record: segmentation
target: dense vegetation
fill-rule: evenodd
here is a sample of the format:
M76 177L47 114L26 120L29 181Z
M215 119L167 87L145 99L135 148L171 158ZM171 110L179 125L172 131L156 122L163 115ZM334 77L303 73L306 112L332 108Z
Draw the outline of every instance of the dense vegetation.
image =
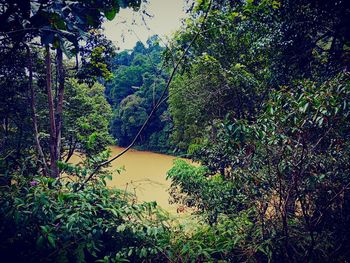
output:
M111 133L116 139L119 146L128 146L142 126L154 106L159 99L165 87L167 76L164 65L162 66L161 55L164 50L159 44L159 40L157 36L152 36L147 42L147 48L141 42L137 42L135 46L132 50L126 50L117 54L112 63L115 70L112 71L113 77L110 81L106 83L106 93L107 99L112 106L114 112L111 127ZM169 142L169 135L172 125L170 117L167 108L167 104L165 101L159 108L150 121L149 125L145 128L138 141L136 146L153 151L168 152L171 148Z
M349 4L345 1L287 1L257 1L214 3L201 34L191 50L191 56L183 68L184 73L177 76L170 89L169 107L174 124L172 139L179 147L188 151L203 166L195 167L181 161L177 162L168 175L172 180L172 194L174 201L195 207L211 226L201 226L193 236L186 237L182 242L189 242L189 248L200 244L201 249L196 248L185 253L190 259L211 260L225 259L234 262L341 262L349 260L349 228L350 224L349 169L350 101L349 48ZM179 49L195 34L201 19L201 15L207 7L207 2L202 2L183 33L178 33L173 42L173 48Z
M3 258L18 262L315 262L348 262L350 258L350 145L348 139L350 135L350 6L348 1L300 0L252 0L246 1L200 0L195 2L182 28L174 36L166 49L160 46L156 37L151 38L146 46L139 42L134 49L114 54L115 49L100 30L103 19L113 19L120 8L131 7L137 10L142 1L12 1L0 0L0 119L0 251ZM190 228L172 220L154 203L135 203L133 196L123 191L106 188L106 182L111 176L107 169L109 154L107 146L113 142L112 136L123 146L129 145L136 137L139 146L158 151L173 149L187 154L201 165L194 166L182 160L177 160L167 176L172 180L171 201L193 208L196 225ZM78 166L67 164L75 151L84 154L84 160Z

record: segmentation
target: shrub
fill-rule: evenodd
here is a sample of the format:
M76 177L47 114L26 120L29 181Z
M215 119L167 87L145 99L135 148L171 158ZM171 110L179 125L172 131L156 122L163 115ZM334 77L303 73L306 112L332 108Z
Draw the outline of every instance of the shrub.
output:
M249 261L298 262L321 262L348 261L350 257L349 251L350 207L349 177L350 169L350 144L348 140L350 136L350 76L346 73L320 84L306 80L300 81L292 87L284 87L270 94L270 98L265 104L265 110L253 121L243 120L227 120L218 125L214 144L209 135L201 150L197 151L197 158L206 168L197 168L178 162L168 175L173 179L174 198L178 201L191 200L187 204L199 208L203 215L212 223L219 222L207 231L208 234L223 224L229 229L241 214L250 211L249 219L253 227L245 230L253 234L246 236L243 242L235 244L227 253L234 256L236 261L239 254L244 253L243 259ZM223 214L229 219L225 222L218 221ZM216 233L213 237L218 241L222 238Z
M15 262L93 262L98 261L109 262L126 261L137 262L146 259L161 260L160 248L156 245L154 240L167 229L165 221L165 215L157 208L155 203L149 203L135 204L127 193L114 189L108 189L105 185L103 178L99 178L78 191L76 186L80 181L76 179L71 182L68 178L54 179L41 176L24 177L18 174L14 174L10 185L1 187L0 196L0 246L1 256ZM75 170L81 173L82 169L76 167Z

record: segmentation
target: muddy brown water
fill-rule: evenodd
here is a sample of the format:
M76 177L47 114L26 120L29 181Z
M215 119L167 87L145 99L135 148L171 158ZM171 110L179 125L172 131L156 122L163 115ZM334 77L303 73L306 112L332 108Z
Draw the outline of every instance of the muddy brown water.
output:
M131 149L119 158L112 162L111 170L113 171L113 177L111 181L107 180L107 186L111 187L115 187L122 190L127 190L128 192L135 193L138 201L156 201L159 206L171 213L176 213L177 205L169 204L169 196L168 189L171 183L169 180L166 180L166 173L171 168L176 157L168 155L155 153L147 151L140 151ZM111 146L112 156L113 156L121 152L124 148L116 146ZM79 162L79 157L77 156L71 159L72 164ZM123 171L119 174L115 170L124 166L125 171Z

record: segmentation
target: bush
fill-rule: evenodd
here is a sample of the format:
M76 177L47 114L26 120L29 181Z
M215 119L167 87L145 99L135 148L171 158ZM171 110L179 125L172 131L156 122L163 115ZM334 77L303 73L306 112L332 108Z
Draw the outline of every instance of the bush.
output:
M292 87L284 87L270 94L270 98L265 104L265 110L253 121L243 120L227 120L218 125L214 143L209 135L201 150L197 150L197 158L207 168L196 168L179 161L169 173L169 177L173 179L172 189L175 200L182 202L190 200L187 204L197 207L213 226L204 232L209 234L225 224L228 229L243 214L248 212L252 228L244 228L249 234L225 253L236 261L309 262L341 262L350 260L350 232L350 178L350 144L348 140L350 136L350 76L346 73L320 84L306 80L298 82ZM214 234L213 238L219 243L221 234ZM203 238L194 233L193 237L199 241ZM220 219L223 215L228 219L223 223ZM216 242L206 242L210 245Z
M10 185L2 187L0 194L0 252L2 259L7 258L14 262L116 262L124 261L139 262L145 259L162 260L159 247L155 244L155 240L167 229L164 214L156 208L156 203L134 204L128 194L115 189L107 189L101 177L77 192L77 180L72 182L68 179L55 179L39 176L25 177L15 174Z

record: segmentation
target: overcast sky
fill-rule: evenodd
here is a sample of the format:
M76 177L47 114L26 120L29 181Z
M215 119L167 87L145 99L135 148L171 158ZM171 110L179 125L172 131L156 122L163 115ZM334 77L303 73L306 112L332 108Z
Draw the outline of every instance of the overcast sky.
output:
M129 9L121 9L121 10L113 21L104 22L105 33L108 38L113 41L114 44L122 50L133 48L136 42L140 40L145 43L148 37L157 34L164 40L181 26L181 19L186 17L184 0L149 0L149 4L146 5L146 12L153 16L152 19L145 15L142 16L146 19L146 24L144 23L141 15Z

